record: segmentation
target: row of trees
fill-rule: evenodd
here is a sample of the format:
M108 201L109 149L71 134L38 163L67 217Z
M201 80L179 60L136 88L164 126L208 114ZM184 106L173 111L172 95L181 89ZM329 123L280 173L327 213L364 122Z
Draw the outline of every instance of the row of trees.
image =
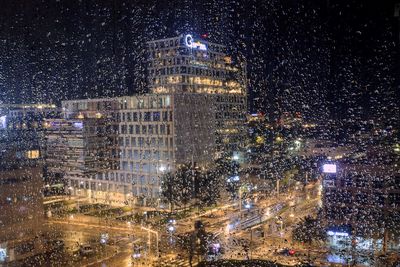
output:
M191 164L186 164L181 166L173 173L169 172L164 175L161 180L161 189L163 198L170 204L172 210L172 206L185 207L194 200L198 206L203 206L215 204L220 194L219 187L220 189L220 181L217 175L214 171L205 171Z
M200 168L195 164L189 163L179 166L175 172L168 172L161 177L161 190L163 199L170 204L171 210L173 206L185 207L189 204L195 204L199 207L209 206L217 203L224 189L228 191L233 198L239 187L239 183L238 179L230 179L237 176L238 178L239 164L236 162L225 156L217 159L213 168L205 170Z

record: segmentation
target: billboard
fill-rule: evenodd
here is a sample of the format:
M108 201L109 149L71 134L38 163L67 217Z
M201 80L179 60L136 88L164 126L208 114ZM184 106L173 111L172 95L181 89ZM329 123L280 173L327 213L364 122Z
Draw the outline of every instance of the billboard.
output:
M334 164L324 164L323 167L323 173L336 173L337 171L337 166Z

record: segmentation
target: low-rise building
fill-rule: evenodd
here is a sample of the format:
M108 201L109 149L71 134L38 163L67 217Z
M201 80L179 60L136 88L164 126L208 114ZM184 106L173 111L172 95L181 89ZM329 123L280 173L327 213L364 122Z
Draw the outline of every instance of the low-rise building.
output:
M27 138L29 131L10 128L11 129L0 129L0 205L1 209L0 216L0 265L4 262L9 262L21 260L25 258L39 253L43 253L44 248L42 242L37 237L41 235L43 231L44 214L42 192L43 187L42 172L42 168L37 148L34 143L30 144L31 139Z

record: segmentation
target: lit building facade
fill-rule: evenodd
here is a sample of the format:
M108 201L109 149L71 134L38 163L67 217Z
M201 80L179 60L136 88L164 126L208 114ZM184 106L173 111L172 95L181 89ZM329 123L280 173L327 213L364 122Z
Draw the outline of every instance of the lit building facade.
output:
M99 186L95 179L103 173L108 173L110 170L118 168L118 154L116 141L117 130L112 111L116 110L117 101L104 99L92 99L90 100L80 100L63 102L62 108L63 112L63 118L59 119L50 119L46 120L46 164L49 175L65 181L69 184L68 189L72 194L83 194L90 198L97 198L96 191ZM104 191L111 189L107 187Z
M190 162L203 166L212 164L217 154L227 150L231 153L239 153L244 146L246 113L247 105L245 79L243 72L234 67L230 59L225 55L224 46L202 41L196 41L189 35L148 42L149 60L148 74L151 93L147 94L106 99L78 100L63 101L62 106L64 120L49 122L52 136L47 137L54 145L49 145L48 159L57 161L52 163L60 171L65 171L65 164L55 157L62 151L73 150L82 161L67 160L73 156L65 152L66 158L63 162L76 162L79 166L69 165L66 175L71 193L83 195L99 201L103 200L123 204L140 201L141 204L147 204L149 200L154 201L160 198L160 178L166 171L174 171L178 165ZM92 165L91 174L86 176L83 172L76 173L76 168L88 170L88 163L93 160L97 162L100 156L95 153L88 153L89 142L79 141L80 148L73 148L69 142L72 137L81 140L95 140L92 150L97 150L108 163L103 166ZM57 130L56 124L64 125L68 130ZM92 134L87 129L98 127ZM99 137L99 132L108 134Z
M64 179L68 180L69 188L73 194L89 197L95 200L103 200L117 203L135 202L139 198L145 201L149 199L158 199L160 195L160 176L167 171L173 171L177 165L192 161L204 166L212 163L216 148L215 119L215 99L205 94L191 94L152 94L122 97L104 101L114 102L112 110L99 109L94 112L88 106L93 106L91 102L103 100L72 100L63 102L64 119L47 120L48 125L47 134L47 151L46 158L49 172L64 174Z
M47 118L56 117L60 115L59 111L55 105L47 104L0 104L0 130L7 131L7 137L13 139L15 143L19 142L24 145L18 147L22 150L16 152L20 158L26 157L33 159L42 158L42 151L45 145L45 138L44 131L46 127L45 120Z
M245 62L234 63L232 59L226 53L226 46L209 42L200 38L196 38L190 34L186 34L171 38L156 40L148 42L148 79L151 92L156 93L189 93L208 94L212 98L217 98L214 100L216 111L216 141L221 150L239 151L244 147L245 133L243 129L246 118L245 118L247 107L247 89L246 66Z

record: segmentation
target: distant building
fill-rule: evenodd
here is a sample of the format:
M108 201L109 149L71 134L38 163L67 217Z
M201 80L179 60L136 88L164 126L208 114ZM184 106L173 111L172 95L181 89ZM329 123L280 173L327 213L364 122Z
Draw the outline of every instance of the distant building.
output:
M24 125L16 127L17 124L7 124L6 128L0 129L0 205L1 209L0 216L0 264L20 260L38 253L43 253L44 247L40 240L35 238L43 232L43 221L44 215L42 193L43 186L42 173L42 168L40 158L40 148L38 140L32 129L28 130Z
M347 240L355 247L361 250L391 250L400 251L400 245L400 172L398 166L399 156L391 152L388 146L371 147L363 154L355 153L340 160L328 163L323 166L323 213L331 243L338 250L343 249L343 242Z
M318 157L322 156L333 159L340 159L354 153L356 146L353 144L342 144L340 145L334 142L328 140L310 139L306 139L304 143L304 147L300 150L299 155L306 157Z
M60 113L59 112L55 105L43 104L0 104L0 131L7 132L8 143L13 144L19 144L15 148L21 149L19 151L15 151L17 157L22 158L27 154L28 158L42 158L42 151L45 145L44 138L44 129L46 128L45 119L48 118L58 117Z
M234 67L230 59L226 57L223 46L195 39L189 35L149 42L149 80L151 93L147 94L106 99L78 100L62 101L63 120L49 120L47 160L53 172L65 173L64 177L68 180L71 193L86 196L95 201L106 201L125 204L142 200L145 205L149 200L154 201L160 197L160 178L165 172L174 171L178 165L191 162L204 166L212 164L216 156L223 151L238 157L244 146L245 126L247 103L245 81L242 71ZM64 156L57 158L61 151L65 151ZM74 146L72 140L77 141Z
M1 191L0 204L2 211L0 214L0 263L23 259L29 256L42 252L41 246L35 237L41 234L44 221L43 199L41 191L43 187L41 168L36 166L28 166L12 163L7 169L2 158L2 164L0 164L0 183Z

